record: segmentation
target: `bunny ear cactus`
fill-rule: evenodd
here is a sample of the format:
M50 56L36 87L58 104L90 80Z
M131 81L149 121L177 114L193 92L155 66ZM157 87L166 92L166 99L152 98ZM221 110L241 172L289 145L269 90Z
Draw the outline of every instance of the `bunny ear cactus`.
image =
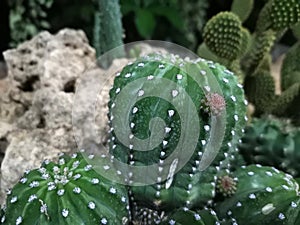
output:
M239 144L239 148L247 163L257 163L270 166L273 166L289 173L298 178L300 174L300 167L299 163L300 157L300 128L295 127L287 121L277 119L273 117L266 117L268 118L253 119L252 123L245 128L245 133L241 143Z
M1 219L1 224L7 225L16 224L47 224L51 225L66 224L74 225L85 224L129 224L129 202L127 194L127 189L123 186L111 182L94 171L92 167L85 159L81 153L77 153L70 157L65 155L61 156L57 164L46 160L39 169L36 169L26 172L20 180L8 193L5 212ZM94 157L91 154L90 158Z
M220 57L225 59L232 60L236 59L241 51L240 46L241 48L242 37L241 22L239 18L234 14L230 12L221 12L209 20L206 25L203 32L203 37L206 44L210 50Z
M271 55L270 53L275 41L281 38L289 28L294 29L297 36L300 19L300 2L296 0L271 0L267 1L258 16L256 27L252 35L242 26L242 23L249 15L254 1L233 1L232 6L232 12L221 12L210 19L205 26L203 34L204 43L198 48L198 54L205 58L215 59L218 62L226 66L231 70L239 77L239 81L245 84L246 94L250 102L254 104L256 109L255 114L260 115L266 113L271 113L280 116L287 116L294 119L299 124L300 110L298 106L300 86L297 81L298 74L297 51L297 46L294 47L288 55L282 70L282 79L283 91L281 95L277 95L273 92L274 78L270 76ZM237 9L244 9L245 14L239 14ZM264 76L260 77L261 73Z
M113 87L110 92L109 112L110 126L110 149L115 158L125 163L139 167L157 165L152 169L147 171L148 174L143 174L143 179L153 176L155 181L147 186L130 186L130 195L133 203L133 209L146 208L161 212L169 212L175 208L185 207L190 208L202 206L215 195L216 176L219 170L224 170L230 168L230 160L234 160L235 147L242 134L246 119L245 115L247 102L245 101L242 87L237 81L236 77L222 66L203 59L193 60L185 60L173 55L161 55L155 54L143 57L128 65L116 76ZM195 138L196 147L192 149L191 156L178 172L176 169L182 159L178 158L168 162L171 155L177 145L181 146L178 151L188 155L191 145L181 145L182 137ZM149 147L154 141L152 135L158 135L159 131L153 132L154 127L163 124L161 136L162 140L157 145L150 147L148 151L139 151L134 141L134 136L143 139L149 138L150 142L143 145ZM226 124L223 140L219 147L215 146L222 139L213 124L216 118L221 118L226 109L224 124ZM127 132L123 132L127 145L117 134L118 125L117 118L125 118ZM203 169L203 163L212 161L205 152L221 147L220 152L211 165ZM195 132L181 126L188 121L200 129L199 136L193 136ZM215 80L214 85L218 85L223 93L217 92L208 80ZM119 113L117 106L120 110L126 107L130 106L124 115ZM139 175L131 173L127 183L131 184L130 180ZM157 124L151 120L155 117L161 118ZM195 114L192 109L182 113L182 111L191 107L195 107ZM128 96L126 100L118 101L124 95ZM165 180L161 179L164 173L168 175ZM136 88L130 85L138 81ZM222 128L222 123L218 124L218 130ZM168 101L164 99L164 95L169 96ZM212 149L208 146L213 143L215 145ZM212 131L215 136L209 136Z
M300 83L300 66L299 62L300 48L300 42L299 42L293 46L288 52L286 55L285 59L284 59L281 71L281 79L282 89L285 90L289 87L293 85L295 83Z
M280 30L283 29L288 28L300 21L300 4L298 0L272 0L271 3L270 17L272 22L272 28L276 30Z
M249 165L251 166L239 168L233 175L237 178L238 182L237 189L234 195L230 198L225 199L223 202L217 204L216 209L217 212L220 217L234 221L232 224L240 224L255 225L259 222L261 224L290 225L295 224L299 224L300 197L299 194L299 186L295 180L289 175L270 167L263 167L259 165Z

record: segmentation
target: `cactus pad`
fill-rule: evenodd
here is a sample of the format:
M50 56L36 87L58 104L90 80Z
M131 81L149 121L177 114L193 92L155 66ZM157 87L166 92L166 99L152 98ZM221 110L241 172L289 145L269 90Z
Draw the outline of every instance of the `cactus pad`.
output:
M296 83L300 83L300 65L299 61L300 49L300 42L299 42L293 46L287 53L282 65L281 74L281 81L282 89L285 90L289 88L291 86Z
M236 59L239 55L241 51L242 35L243 37L241 22L238 16L233 13L229 12L221 12L215 16L210 19L207 23L204 29L203 35L204 41L210 50L214 53L220 57L228 60L232 60Z
M288 28L297 23L300 22L300 4L298 0L272 0L271 9L271 13L270 17L272 21L272 28L276 30L285 29L283 28Z

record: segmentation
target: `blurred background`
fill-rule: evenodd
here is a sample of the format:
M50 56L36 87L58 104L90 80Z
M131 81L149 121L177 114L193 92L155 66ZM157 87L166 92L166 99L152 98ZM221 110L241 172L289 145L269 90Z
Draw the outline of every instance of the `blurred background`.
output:
M220 11L229 11L233 0L126 0L119 0L120 9L121 13L123 33L123 42L126 43L139 40L150 39L170 41L186 47L195 52L197 48L202 42L202 30L207 20ZM0 0L0 26L1 30L0 41L0 49L1 53L7 49L15 47L19 44L30 39L42 30L47 30L53 34L66 27L70 28L81 29L85 32L92 46L96 48L98 55L101 54L97 48L97 44L99 25L97 21L97 13L99 14L100 3L106 1L92 0ZM255 1L255 7L248 19L243 23L251 32L254 29L258 14L265 2L266 1ZM293 36L288 31L280 41L286 45L291 45L296 42ZM3 74L3 55L0 53L0 62L2 62L0 68Z

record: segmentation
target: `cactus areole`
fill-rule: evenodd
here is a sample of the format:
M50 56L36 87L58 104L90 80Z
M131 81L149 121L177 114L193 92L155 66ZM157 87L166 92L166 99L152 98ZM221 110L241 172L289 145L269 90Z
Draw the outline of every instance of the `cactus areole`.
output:
M152 54L140 58L124 67L116 76L113 87L110 92L109 112L110 132L109 144L111 153L116 161L129 165L127 169L128 175L124 178L130 186L130 195L135 207L147 207L154 210L170 210L176 207L185 207L192 208L203 204L214 197L217 175L220 170L227 170L230 166L230 160L234 160L235 147L243 132L246 119L245 114L247 103L244 98L243 87L238 83L234 74L221 65L200 58L196 60L182 59L174 55L164 55Z

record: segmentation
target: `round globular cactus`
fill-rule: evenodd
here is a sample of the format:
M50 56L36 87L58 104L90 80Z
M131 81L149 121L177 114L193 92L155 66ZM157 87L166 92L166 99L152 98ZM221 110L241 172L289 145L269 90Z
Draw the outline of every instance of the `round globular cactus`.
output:
M130 217L129 210L129 202L126 188L118 184L112 182L101 176L93 170L93 166L87 163L82 153L75 153L72 157L63 155L59 158L58 164L46 160L39 169L27 171L17 184L8 193L6 205L4 214L1 219L1 224L7 225L16 224L16 225L23 224L45 224L50 225L67 224L71 225L88 224L129 224ZM91 154L90 158L94 157Z
M239 168L234 174L238 181L237 189L234 195L230 198L225 199L223 202L217 204L216 210L220 218L230 219L236 223L234 224L241 224L254 225L258 223L263 224L287 225L294 224L299 224L299 218L298 218L300 207L299 187L296 181L292 177L291 175L283 173L272 167L263 167L259 165L249 165L251 166Z
M207 23L204 29L203 34L204 41L210 50L217 55L222 58L229 60L234 60L240 56L241 50L243 33L242 30L241 22L238 16L233 13L229 12L221 12L215 16L210 19Z
M130 165L129 174L127 182L131 185L130 194L134 207L169 212L175 208L185 207L190 208L204 206L206 202L214 197L217 175L219 171L228 169L234 156L235 147L243 132L243 128L247 119L245 115L247 102L245 101L242 86L238 83L234 74L221 65L202 59L193 60L183 59L173 55L159 55L155 54L143 57L128 65L116 76L113 87L110 92L109 112L110 126L110 136L109 140L111 152L116 159ZM149 183L145 185L134 185L139 182ZM140 177L141 181L136 181L136 177ZM130 171L134 167L137 171ZM159 136L160 140L155 140ZM143 151L143 147L148 149Z
M286 171L294 176L299 177L300 173L300 167L299 163L300 157L300 129L293 126L287 121L277 119L273 117L266 117L268 118L253 119L250 125L245 128L245 133L239 146L240 151L247 163L257 163L269 166L273 166L279 169Z

